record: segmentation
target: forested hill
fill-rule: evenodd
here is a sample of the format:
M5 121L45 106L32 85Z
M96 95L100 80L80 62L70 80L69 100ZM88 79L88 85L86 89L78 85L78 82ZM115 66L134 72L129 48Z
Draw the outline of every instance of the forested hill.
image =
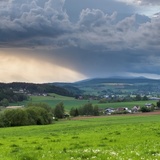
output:
M65 96L73 96L73 93L72 93L68 90L62 87L57 86L49 84L42 84L26 83L18 82L15 82L11 83L0 83L0 90L4 90L8 89L14 91L14 92L23 93L33 94L38 93L40 94L45 93L54 93Z

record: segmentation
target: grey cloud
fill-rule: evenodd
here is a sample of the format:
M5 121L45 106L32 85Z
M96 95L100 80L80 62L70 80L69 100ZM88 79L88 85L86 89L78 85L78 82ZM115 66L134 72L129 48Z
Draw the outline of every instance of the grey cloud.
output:
M139 4L146 5L160 5L160 1L158 0L136 0L134 1L138 2L137 1L142 3Z
M69 27L71 27L69 24L68 15L63 11L63 7L64 1L62 0L37 1L39 2L38 4L36 0L21 1L20 3L18 0L10 0L9 3L10 4L6 3L3 4L3 8L0 12L0 32L1 36L0 40L2 44L3 43L3 41L10 43L9 42L20 40L25 41L28 39L35 39L35 40L42 36L47 37L55 37L69 31Z
M121 31L122 32L127 32L128 30L132 30L130 29L135 25L136 19L135 21L135 16L130 16L132 17L128 17L121 21L115 26L117 26L117 30Z
M155 50L159 50L160 48L160 35L159 37L160 33L160 17L156 17L158 18L152 19L152 21L141 25L138 29L136 33L136 39L135 39L141 48L145 48L146 50L148 49Z
M79 17L80 14L83 9L86 10L88 8L92 10L94 9L98 9L105 13L110 15L114 12L120 13L118 15L118 19L122 19L126 16L128 16L134 13L134 7L130 5L130 6L125 4L125 3L114 1L116 0L103 0L99 1L95 0L87 0L83 1L75 0L66 0L64 6L68 15L69 15L70 19L70 20L75 22L78 21ZM70 7L73 6L75 7Z
M158 17L154 20L147 19L145 16L137 15L132 15L117 21L119 13L115 12L108 14L103 11L99 9L91 9L89 8L83 9L79 15L79 20L76 22L71 22L69 17L66 12L64 8L66 1L62 0L50 0L46 1L42 0L37 1L35 0L30 0L26 1L24 0L20 2L17 0L10 0L8 6L6 2L6 9L3 5L3 8L0 12L0 19L1 17L0 26L0 42L2 47L2 45L29 46L33 47L40 46L65 47L72 46L76 46L81 48L91 50L89 49L93 48L98 51L110 50L114 51L133 48L133 49L146 48L159 48L159 22ZM96 7L96 4L92 5Z
M160 17L154 18L147 22L139 24L137 20L137 17L141 17L134 15L130 17L127 17L117 23L113 23L106 20L106 15L105 14L101 14L101 18L99 17L100 21L102 18L107 23L103 23L103 25L99 25L94 26L92 25L92 30L91 28L89 33L88 31L82 35L84 35L83 43L85 40L89 42L85 42L87 43L91 42L90 43L96 46L97 45L103 46L108 49L115 50L119 49L118 50L130 48L137 49L151 49L151 50L160 48L160 36L159 38L160 32ZM93 15L96 15L96 11L91 11L94 12ZM90 24L94 24L93 22L90 22ZM90 16L91 12L88 12ZM88 17L87 13L85 16ZM89 21L85 22L88 23L88 22Z
M110 15L106 14L102 11L98 9L92 9L92 10L88 8L84 10L84 8L82 11L79 18L78 25L82 26L80 27L85 27L85 29L89 29L91 28L103 26L108 25L116 20L117 16L117 12L114 12Z

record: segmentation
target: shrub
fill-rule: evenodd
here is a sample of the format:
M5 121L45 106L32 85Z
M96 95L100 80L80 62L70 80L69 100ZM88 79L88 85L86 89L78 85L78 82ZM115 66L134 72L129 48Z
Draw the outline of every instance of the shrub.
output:
M3 121L5 126L20 126L27 125L28 123L28 117L27 112L23 109L13 109L9 110L6 110L4 113L4 117Z
M48 110L44 108L40 107L29 107L26 109L28 116L28 123L31 125L36 125L34 124L40 125L44 125L53 123L52 122L53 116L51 112L48 112Z
M149 108L144 106L143 108L142 106L140 110L143 112L150 112L152 110Z
M4 113L1 113L0 116L0 127L5 127L4 119L5 119Z
M38 106L36 103L34 107L33 104L26 108L20 109L14 109L6 110L0 114L0 127L18 126L31 125L42 125L51 124L53 119L52 108L51 109L48 105L42 104Z

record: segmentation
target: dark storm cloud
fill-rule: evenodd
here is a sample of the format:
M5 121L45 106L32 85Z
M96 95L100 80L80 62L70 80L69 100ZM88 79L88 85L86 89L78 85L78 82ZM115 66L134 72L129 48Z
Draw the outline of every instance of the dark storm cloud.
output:
M3 42L9 43L13 43L17 41L25 41L22 43L24 43L31 40L32 44L35 45L33 39L34 37L35 43L42 43L41 38L42 37L49 37L56 38L56 37L68 32L70 27L68 19L68 15L62 10L64 2L63 0L52 0L46 1L42 0L38 1L34 0L22 1L15 0L11 0L9 1L1 4L0 9L1 9L0 14L0 40L3 44ZM44 40L44 44L47 43Z
M66 0L64 6L69 16L71 21L78 21L80 13L84 8L84 10L88 8L93 9L98 9L102 11L106 14L111 14L116 11L118 13L119 13L117 18L120 19L124 18L126 16L133 14L135 9L134 8L133 6L129 5L127 5L121 2L117 2L113 0L99 0L101 1L93 0L86 0L82 2L83 1L75 0ZM73 6L75 7L70 7Z
M0 42L1 46L5 45L18 46L32 46L30 47L43 46L61 47L72 46L78 46L84 48L90 48L91 46L98 49L101 48L102 50L106 49L113 50L136 47L141 47L139 43L137 44L138 40L147 36L147 40L143 42L142 47L146 45L151 42L151 44L156 45L157 40L158 36L155 36L153 41L153 32L159 32L159 22L154 22L154 21L146 23L147 18L143 16L139 15L143 23L139 23L139 20L135 14L128 16L120 20L118 17L119 13L117 11L118 9L113 12L109 14L103 11L103 7L104 5L108 6L107 5L108 0L103 0L101 4L96 1L92 1L92 4L89 0L83 3L82 7L86 6L79 14L79 18L77 22L71 22L69 16L66 12L66 8L63 8L68 1L60 0L51 0L47 1L41 0L30 0L26 1L11 0L1 4L0 17ZM115 9L121 4L121 8L128 9L123 3L113 1L109 3L112 7L115 3ZM96 6L100 8L93 9L92 8ZM76 8L81 8L78 4ZM86 8L89 7L89 3L91 6L91 8Z
M147 73L151 74L155 73L160 74L159 68L159 64L160 60L158 53L155 53L147 51L143 54L144 50L127 50L119 51L118 53L115 51L100 51L102 52L91 50L87 50L75 47L70 48L60 49L53 51L56 53L54 57L58 62L70 68L73 68L83 74L90 77L104 77L116 75L120 75L124 76L125 73L137 73L141 74L143 73ZM66 62L70 62L69 64Z
M146 16L134 13L134 7L121 2L102 0L101 1L93 0L80 1L76 0L27 0L10 0L6 1L0 1L0 47L35 47L35 51L40 52L39 48L43 48L43 52L49 57L47 61L57 60L58 64L75 70L88 76L94 77L95 76L104 76L115 73L120 74L125 72L140 73L156 73L160 74L158 70L160 61L159 57L160 43L160 15L157 14L156 18L150 18ZM145 0L142 2L146 5L149 1ZM153 5L159 2L157 1L151 1Z

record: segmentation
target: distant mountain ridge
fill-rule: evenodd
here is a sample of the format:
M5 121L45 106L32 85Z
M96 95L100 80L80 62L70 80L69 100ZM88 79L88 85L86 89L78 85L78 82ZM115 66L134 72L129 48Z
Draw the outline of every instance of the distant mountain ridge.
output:
M160 80L155 79L151 79L144 77L140 76L142 77L128 77L114 76L115 77L102 78L98 78L88 79L76 82L73 84L84 84L91 83L89 84L96 83L144 83L149 82L149 83L153 82L151 83L156 82L160 82Z

